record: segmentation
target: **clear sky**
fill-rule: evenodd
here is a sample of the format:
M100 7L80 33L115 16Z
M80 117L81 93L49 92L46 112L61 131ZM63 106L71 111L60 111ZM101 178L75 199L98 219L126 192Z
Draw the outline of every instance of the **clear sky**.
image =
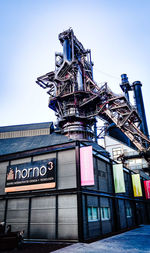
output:
M112 90L116 93L122 93L119 86L121 73L127 73L130 82L140 80L143 85L143 95L149 129L150 129L150 80L149 76L150 66L150 0L56 0L0 0L0 126L50 121L56 120L54 114L48 107L48 94L35 83L37 77L54 70L55 51L62 51L62 47L58 39L58 34L64 30L72 27L77 38L81 41L85 48L91 49L94 66L94 78L96 82L100 84L106 81Z

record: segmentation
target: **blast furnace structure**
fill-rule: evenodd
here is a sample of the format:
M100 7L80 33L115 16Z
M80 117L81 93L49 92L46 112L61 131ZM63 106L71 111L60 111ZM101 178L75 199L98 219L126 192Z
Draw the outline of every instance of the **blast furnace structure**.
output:
M117 95L110 90L106 83L100 87L93 79L93 64L91 58L91 50L85 50L82 44L77 39L74 34L72 28L59 34L59 40L63 47L63 53L55 53L55 71L50 72L43 76L37 78L37 82L43 89L48 89L47 93L49 94L49 107L54 110L58 118L58 126L61 131L61 133L74 139L87 139L91 140L94 136L92 129L96 116L111 124L114 123L135 146L140 152L144 153L148 161L147 150L150 144L150 141L146 135L148 135L148 130L145 131L142 127L143 133L139 127L143 121L141 119L142 113L139 115L136 109L130 104L128 95L129 85L127 87L122 74L122 88L126 95ZM134 90L137 90L137 85L135 82L134 86ZM139 112L139 106L137 106Z

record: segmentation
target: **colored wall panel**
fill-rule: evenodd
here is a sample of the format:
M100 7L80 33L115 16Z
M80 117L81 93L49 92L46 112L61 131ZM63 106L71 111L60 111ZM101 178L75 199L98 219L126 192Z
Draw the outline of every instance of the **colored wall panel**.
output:
M93 159L92 150L92 146L87 146L89 147L84 147L80 148L80 163L81 179L81 186L95 185L94 184L94 176Z
M150 180L147 180L145 181L144 182L145 193L146 199L150 199Z
M138 197L142 196L142 192L140 179L140 175L138 174L133 174L132 177L132 183L133 187L134 197Z
M113 166L113 175L114 179L115 193L124 193L125 191L125 185L124 181L123 168L122 164L116 164L114 165Z

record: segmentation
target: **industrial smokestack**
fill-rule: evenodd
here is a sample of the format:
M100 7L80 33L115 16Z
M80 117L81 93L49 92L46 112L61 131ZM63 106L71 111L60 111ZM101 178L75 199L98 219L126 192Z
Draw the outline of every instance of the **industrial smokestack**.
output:
M142 93L142 88L141 90L142 85L140 81L135 81L132 86L134 91L134 95L136 107L139 115L142 121L140 127L140 129L148 138L149 136L147 124L147 122L146 118L144 105Z
M126 98L127 98L128 102L129 100L129 92L127 92L131 90L131 88L130 84L128 80L127 74L122 74L121 77L121 82L120 86L124 93Z

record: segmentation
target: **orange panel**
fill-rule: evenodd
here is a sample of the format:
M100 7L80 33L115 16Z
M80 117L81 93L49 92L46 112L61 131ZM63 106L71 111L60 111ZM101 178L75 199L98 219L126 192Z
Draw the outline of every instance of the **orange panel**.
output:
M56 184L55 182L51 183L38 184L30 185L19 186L13 187L7 187L5 188L5 192L11 192L24 191L37 190L42 189L55 188Z

